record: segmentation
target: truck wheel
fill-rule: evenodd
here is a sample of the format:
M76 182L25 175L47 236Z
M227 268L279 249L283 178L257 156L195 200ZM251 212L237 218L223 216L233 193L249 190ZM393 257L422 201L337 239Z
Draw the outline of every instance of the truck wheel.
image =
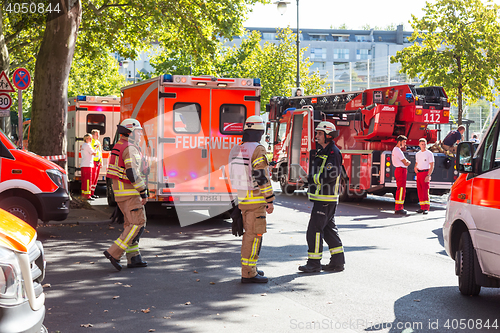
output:
M36 208L26 199L19 197L8 197L0 202L0 207L15 216L21 219L29 224L36 229L38 222L38 216Z
M108 206L113 207L115 207L117 204L115 200L114 193L112 187L111 179L106 178L106 188L107 200Z
M463 232L459 244L459 249L456 254L456 269L458 273L459 287L460 292L464 295L471 296L476 296L480 293L481 285L476 284L475 280L474 263L474 258L475 254L473 246L472 241L468 232Z
M349 183L348 179L347 179L343 177L340 178L339 191L339 201L341 202L345 202L350 201L350 198L348 194Z
M282 193L289 195L293 194L296 188L294 187L296 186L289 185L287 181L287 174L282 172L280 178L280 186L282 190Z

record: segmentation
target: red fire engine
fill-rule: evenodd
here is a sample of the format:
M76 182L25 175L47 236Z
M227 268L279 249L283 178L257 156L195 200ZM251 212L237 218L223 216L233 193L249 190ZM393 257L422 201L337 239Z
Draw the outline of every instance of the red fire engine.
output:
M449 122L450 104L443 87L427 87L417 88L412 85L400 85L390 87L367 89L363 91L346 92L313 96L291 97L273 97L268 105L269 119L274 126L272 179L279 182L284 193L291 193L306 186L307 176L312 155L315 151L314 130L319 121L329 121L336 125L339 136L334 140L342 152L345 174L341 179L340 200L361 199L368 193L380 195L395 193L396 185L391 158L391 153L398 135L408 136L406 156L414 165L417 149L412 150L410 146L418 146L419 138L426 138L429 144L436 142L438 129L428 129L429 124L445 124ZM430 193L439 195L448 192L457 176L453 161L444 154L438 153L435 156L435 170L432 177ZM412 202L418 202L416 187L416 175L411 166L408 170L407 191L407 199Z

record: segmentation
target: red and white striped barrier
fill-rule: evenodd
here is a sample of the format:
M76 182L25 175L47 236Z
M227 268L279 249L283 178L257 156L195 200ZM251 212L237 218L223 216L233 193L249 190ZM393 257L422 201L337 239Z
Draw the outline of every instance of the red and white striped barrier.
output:
M52 156L41 156L44 158L50 161L60 161L68 159L66 155L54 155Z

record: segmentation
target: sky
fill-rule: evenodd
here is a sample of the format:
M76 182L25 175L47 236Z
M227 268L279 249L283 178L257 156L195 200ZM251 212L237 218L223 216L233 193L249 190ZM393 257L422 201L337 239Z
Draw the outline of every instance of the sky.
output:
M426 5L426 0L352 0L348 1L328 0L299 0L299 29L305 28L314 29L329 29L332 25L334 29L346 23L348 29L361 29L366 23L372 27L380 27L384 29L391 24L404 24L404 31L412 31L409 22L412 14L418 17L423 17L422 8ZM260 4L253 6L253 12L249 14L248 19L244 24L245 27L270 27L281 28L289 26L296 30L297 12L297 5L296 0L288 0L289 4L286 12L283 16L278 13L276 4L264 5ZM431 4L435 0L430 0Z

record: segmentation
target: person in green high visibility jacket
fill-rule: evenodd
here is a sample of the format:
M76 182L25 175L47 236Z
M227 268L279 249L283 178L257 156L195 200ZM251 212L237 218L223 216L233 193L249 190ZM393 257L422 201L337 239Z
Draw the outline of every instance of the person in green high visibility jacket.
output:
M315 130L316 131L317 151L310 170L308 180L308 198L314 203L310 218L306 235L308 247L308 259L307 264L303 266L299 266L299 270L306 273L319 272L322 270L334 272L338 272L343 271L345 262L344 251L341 240L339 236L334 217L338 201L338 195L340 179L342 172L342 156L338 148L332 140L338 135L334 124L324 121L319 123ZM329 265L321 265L323 249L323 238L329 246L331 257Z

